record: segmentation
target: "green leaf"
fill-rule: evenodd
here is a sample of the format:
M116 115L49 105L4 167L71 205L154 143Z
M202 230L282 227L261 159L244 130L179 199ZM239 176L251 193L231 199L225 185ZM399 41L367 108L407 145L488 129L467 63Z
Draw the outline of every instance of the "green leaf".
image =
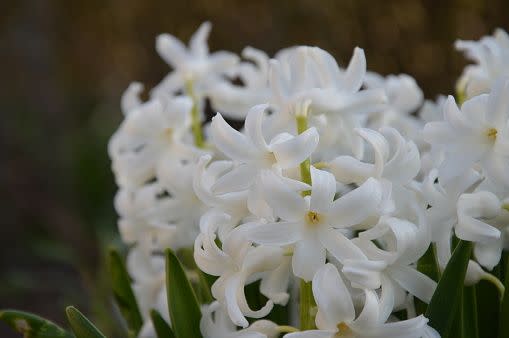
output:
M200 332L199 325L201 314L200 308L198 304L196 296L186 276L184 269L176 256L170 249L165 250L166 262L166 278L168 302L172 328L177 338L198 338L202 337Z
M500 295L497 288L490 282L482 279L476 286L477 310L478 315L479 337L482 338L491 338L498 337L500 303Z
M100 332L82 313L73 306L66 307L66 314L72 330L77 338L106 338L105 335Z
M505 284L504 282L505 289L504 296L500 308L500 318L504 319L506 320L500 320L499 325L499 338L509 338L509 281L509 260L507 260L505 271Z
M450 331L449 330L448 335L449 337L458 338L463 338L463 329L464 331L463 324L463 292L461 292L458 297L456 307L454 310L454 317L452 325Z
M48 320L33 314L25 312L13 310L2 310L0 313L0 319L14 330L22 334L26 338L58 338L63 337L68 338L72 338L73 335L52 322Z
M478 330L477 313L476 285L463 288L463 303L462 320L463 334L462 338L479 338Z
M152 309L150 312L150 316L156 332L158 338L175 338L175 336L173 332L168 324L161 316L157 311Z
M417 267L418 271L419 271L426 275L435 281L438 281L440 277L440 272L436 255L436 249L435 244L431 243L424 255L418 260Z
M465 276L472 249L472 242L460 241L456 247L449 262L446 267L426 311L426 316L429 320L429 325L439 332L442 338L447 338L452 325L457 307L462 295Z
M110 249L109 254L109 264L113 294L121 312L127 323L129 330L133 332L136 337L143 324L143 320L135 297L131 287L131 280L121 257L116 249Z
M417 270L421 272L429 277L435 281L438 281L440 277L440 271L437 259L436 252L436 246L432 243L428 248L424 255L418 260L417 265ZM416 298L415 302L416 310L417 314L425 314L428 305L424 302Z

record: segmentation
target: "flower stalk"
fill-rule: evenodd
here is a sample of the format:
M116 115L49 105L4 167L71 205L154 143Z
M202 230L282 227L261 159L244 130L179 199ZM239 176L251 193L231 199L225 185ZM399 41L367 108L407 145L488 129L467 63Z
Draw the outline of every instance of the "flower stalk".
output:
M315 302L312 291L312 283L301 280L300 283L300 329L303 330L313 329L315 327L314 322L314 316L311 309L315 306ZM308 121L307 119L309 104L304 104L302 111L296 115L297 131L299 135L308 129ZM312 185L310 169L310 158L308 158L300 164L300 172L302 182ZM305 196L310 196L311 190L301 192Z
M187 95L192 99L193 104L191 110L191 127L194 139L195 145L199 148L204 148L204 140L203 133L201 125L199 109L199 99L195 94L192 81L186 81L185 87Z

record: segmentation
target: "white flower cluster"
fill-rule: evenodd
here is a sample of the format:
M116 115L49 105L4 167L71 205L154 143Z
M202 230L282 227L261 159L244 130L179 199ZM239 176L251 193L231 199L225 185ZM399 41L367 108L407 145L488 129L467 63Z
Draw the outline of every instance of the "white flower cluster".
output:
M123 241L131 246L127 265L134 280L133 286L145 319L152 307L168 318L161 251L168 246L174 250L193 250L196 264L203 272L217 277L211 289L215 302L202 307L201 333L208 338L270 338L285 333L286 338L379 337L439 337L423 315L416 315L414 298L429 303L437 283L417 270L417 262L429 248L435 250L441 270L448 264L454 237L474 242L474 258L469 265L466 284L474 284L483 278L494 279L487 271L497 265L504 247L509 216L509 79L509 37L501 29L477 42L457 42L457 47L478 63L467 67L457 86L466 100L459 106L452 96L423 103L423 95L413 78L405 74L384 76L367 72L364 51L356 47L347 67L340 67L329 53L317 47L298 46L281 50L272 60L262 51L247 46L240 57L225 51L210 53L206 42L211 25L205 22L192 37L188 47L167 33L157 37L156 50L173 69L151 92L147 102L140 99L143 88L138 82L130 85L122 99L124 120L108 145L119 190L114 204L120 217L118 225ZM276 304L290 306L295 317L284 327L266 320L247 321L266 317ZM243 291L246 285L259 281L259 292L268 300L262 308L252 310ZM299 325L298 312L305 296L315 300L300 319L311 317L311 326ZM207 101L217 113L210 123L203 123ZM139 337L155 337L149 318ZM244 128L239 132L223 118L244 120Z

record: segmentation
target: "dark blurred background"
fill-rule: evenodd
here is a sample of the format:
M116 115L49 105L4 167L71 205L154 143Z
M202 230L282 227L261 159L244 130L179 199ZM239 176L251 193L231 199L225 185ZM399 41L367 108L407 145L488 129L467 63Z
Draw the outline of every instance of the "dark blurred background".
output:
M440 93L452 93L455 81L466 62L452 45L456 38L477 39L498 27L509 28L509 1L423 1L337 1L299 0L291 1L247 0L144 1L124 0L7 0L0 3L0 202L0 308L15 308L38 313L59 323L64 323L64 306L75 304L97 321L99 326L112 335L113 322L108 320L111 305L104 265L105 246L116 240L116 218L112 205L115 188L106 149L108 139L120 122L119 97L132 80L142 81L150 88L170 70L154 51L155 36L166 31L186 41L203 20L209 20L214 24L210 44L212 50L226 49L239 53L246 44L263 49L272 55L280 48L298 44L317 45L331 52L341 62L349 61L354 46L365 48L369 69L385 74L405 72L415 77L429 99ZM0 337L15 337L4 326L0 326Z

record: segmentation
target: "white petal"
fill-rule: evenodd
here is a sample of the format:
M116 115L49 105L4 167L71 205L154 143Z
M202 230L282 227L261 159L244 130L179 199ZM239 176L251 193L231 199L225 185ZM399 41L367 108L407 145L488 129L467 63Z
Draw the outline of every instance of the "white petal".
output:
M275 304L279 304L285 306L289 299L288 286L290 278L291 262L291 257L284 257L282 262L279 267L274 270L270 271L262 280L260 284L260 292L268 298L272 300Z
M436 282L431 279L427 276L411 267L398 265L399 266L394 266L389 269L391 277L395 280L406 290L411 294L422 300L424 303L429 303L434 292L436 288Z
M282 246L295 243L302 238L302 234L301 229L304 225L294 222L273 222L275 223L260 224L252 227L245 235L252 241L259 244L269 244Z
M319 141L319 136L316 128L312 127L292 139L283 142L275 143L271 143L270 148L276 158L278 164L282 169L292 168L297 166L311 155L317 146Z
M238 62L239 58L236 54L230 52L224 51L216 51L208 56L208 71L212 73L227 74L231 73L235 66ZM261 101L257 101L258 104Z
M470 194L464 194L459 197L457 204L458 223L456 227L456 234L459 238L470 241L481 242L487 242L498 239L500 236L500 231L496 228L476 218L492 218L498 215L501 209L500 201L493 193L486 191L481 191Z
M500 262L502 251L502 240L497 240L499 241L495 241L487 243L477 243L474 247L474 255L479 263L480 264L489 270L491 270Z
M321 243L330 253L332 255L341 262L347 259L364 259L367 257L363 254L362 250L353 243L337 229L327 229L319 232L319 239Z
M239 306L237 299L237 294L239 293L239 289L243 289L243 285L241 285L241 276L237 274L231 277L226 281L225 286L224 294L228 313L233 323L244 328L248 327L249 323L242 313Z
M351 282L353 287L359 288L376 289L380 288L382 281L382 271L388 266L384 261L375 261L363 259L346 259L341 262L344 265L342 271L345 276Z
M370 337L375 336L378 338L415 338L430 337L437 338L441 336L432 334L434 330L426 326L428 319L421 315L420 316L406 320L396 321L398 322L392 322L381 325L375 327L371 330L365 333ZM429 329L428 333L425 331ZM429 336L425 334L430 334Z
M294 274L306 281L311 281L316 271L325 264L325 250L319 241L313 238L306 238L297 242L295 246L292 264Z
M328 324L337 325L338 323L345 322L349 323L353 321L355 317L355 311L351 296L349 291L339 274L337 268L333 265L329 263L320 268L316 273L313 279L312 287L314 296L318 307L322 314L322 318L325 319Z
M307 206L305 200L301 197L299 193L289 188L282 179L277 176L273 171L264 171L261 173L261 177L264 193L268 204L273 208L275 215L281 217L283 220L296 222L297 221L302 220L304 215L307 210Z
M321 170L317 169L312 166L311 169L311 173L312 187L310 203L310 210L316 211L319 213L325 213L329 210L335 195L336 191L336 181L334 177L331 173Z
M243 190L248 189L251 185L256 176L257 169L252 166L247 164L241 164L224 175L218 178L211 188L212 192L216 194L221 194Z
M357 47L354 49L354 53L344 74L343 80L344 82L343 87L353 93L358 91L361 87L364 80L364 76L366 72L366 60L365 55L363 49Z
M389 317L394 309L395 301L395 294L393 282L386 276L382 276L382 287L380 301L380 305L379 322L383 323L386 322Z
M142 83L136 82L132 82L124 92L121 98L121 108L124 115L126 115L133 109L140 106L143 103L139 97L144 88Z
M163 60L173 67L178 68L179 64L182 64L187 58L187 52L186 48L182 42L173 36L169 34L160 34L156 39L156 50Z
M334 338L336 332L334 331L320 330L306 330L308 331L296 332L287 334L282 337L284 338Z
M263 134L263 122L265 111L269 105L263 104L252 107L247 115L245 122L245 130L247 135L251 141L255 146L261 150L267 151L268 147Z
M253 159L257 153L257 151L245 135L232 128L223 118L219 113L212 119L210 131L212 138L218 149L232 159L243 161L249 161Z
M273 246L261 246L255 247L255 248L249 251L244 260L242 264L242 270L246 272L250 275L254 273L274 270L281 264L283 256L283 251L281 248Z
M489 96L489 100L488 105L486 108L486 115L487 120L495 126L504 126L507 122L509 115L509 80L505 79L498 80L493 87L491 92ZM482 110L477 113L482 113Z
M208 49L207 40L210 33L211 27L211 23L207 21L202 23L198 29L192 36L189 43L190 49L194 56L202 58L206 57L208 53Z
M375 177L376 173L374 165L370 163L366 163L359 160L351 156L343 156L336 157L336 158L330 162L328 166L330 170L334 175L339 182L346 184L354 183L359 184L363 183L368 177Z
M377 112L384 110L386 107L387 97L385 93L382 89L372 89L364 90L351 94L339 93L335 91L326 91L319 89L311 90L309 95L312 100L312 109L316 111L322 111L335 112L343 115L347 114L351 115L358 114L365 114Z
M337 227L347 227L361 223L363 221L370 216L377 213L382 199L382 186L376 179L370 178L359 187L352 191L342 196L334 202L327 217L332 226Z
M354 330L358 330L362 332L361 329L362 328L376 327L376 325L379 321L379 300L377 295L375 291L371 290L364 290L365 297L364 306L361 313L359 315L351 325Z

